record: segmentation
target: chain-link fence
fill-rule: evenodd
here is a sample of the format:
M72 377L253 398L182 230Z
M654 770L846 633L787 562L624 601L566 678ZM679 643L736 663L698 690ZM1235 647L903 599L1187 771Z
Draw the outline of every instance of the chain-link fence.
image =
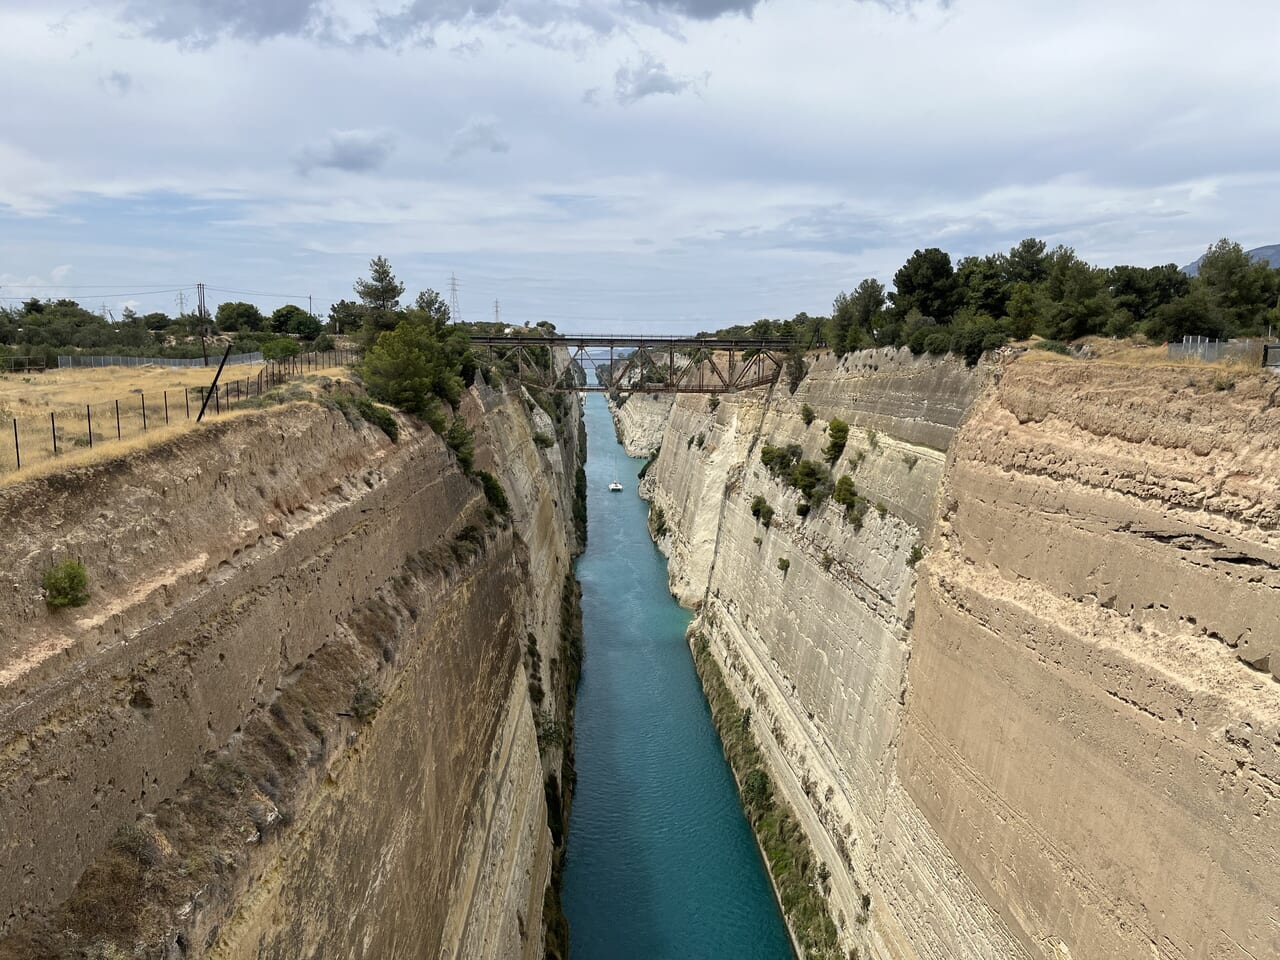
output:
M128 396L49 411L48 418L34 416L10 418L6 436L0 436L0 471L11 471L33 466L76 450L134 439L175 424L193 423L200 418L219 415L258 398L294 376L355 362L355 353L337 350L320 353L309 353L278 361L268 361L252 375L242 377L225 369L215 391L207 387L179 387L157 392L132 391Z
M1194 359L1210 363L1231 359L1257 363L1264 349L1264 342L1255 340L1233 340L1227 341L1198 336L1186 336L1181 343L1168 343L1168 358L1179 360Z

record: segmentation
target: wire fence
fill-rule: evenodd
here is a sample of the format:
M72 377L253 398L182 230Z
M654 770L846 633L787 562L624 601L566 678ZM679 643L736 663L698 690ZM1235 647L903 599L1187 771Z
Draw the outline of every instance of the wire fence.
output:
M358 355L351 351L336 350L319 353L307 353L279 361L267 361L253 376L232 376L225 369L215 391L206 386L180 387L149 393L139 390L125 397L50 411L47 418L34 416L11 418L6 436L0 436L0 473L28 468L80 449L92 449L103 445L133 439L176 424L193 425L202 415L207 418L253 403L291 378L311 372L353 363Z
M1194 359L1210 363L1231 359L1257 362L1259 357L1265 350L1265 344L1259 340L1218 340L1200 336L1186 336L1181 343L1168 343L1168 358L1177 360Z
M165 358L103 355L105 356L58 355L58 368L82 367L135 366L150 365L168 367L184 367L217 366L219 360L216 356L208 359L200 357L192 358ZM261 352L228 356L226 365L238 365L262 363L265 358Z

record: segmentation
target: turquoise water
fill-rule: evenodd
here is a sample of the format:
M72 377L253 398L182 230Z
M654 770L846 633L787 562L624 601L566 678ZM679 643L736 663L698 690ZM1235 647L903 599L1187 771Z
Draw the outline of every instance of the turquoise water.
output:
M647 506L638 498L636 474L644 461L626 457L618 446L603 395L591 394L586 404L589 541L576 569L583 588L584 670L578 694L575 727L577 783L570 823L563 891L572 960L722 960L792 960L788 938L712 722L684 636L690 617L668 593L665 561L652 544L646 530ZM624 493L608 493L615 462Z

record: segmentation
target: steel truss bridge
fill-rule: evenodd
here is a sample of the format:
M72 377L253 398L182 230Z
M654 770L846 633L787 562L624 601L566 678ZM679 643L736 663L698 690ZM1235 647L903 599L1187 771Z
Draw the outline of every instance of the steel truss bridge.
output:
M545 338L514 335L472 335L472 346L497 362L516 361L516 376L522 383L548 390L635 393L727 393L773 384L779 377L793 342L779 339L728 339L712 337L580 335L561 335ZM548 348L567 350L571 361L568 368L557 375L547 353ZM591 369L597 382L581 383L576 371Z

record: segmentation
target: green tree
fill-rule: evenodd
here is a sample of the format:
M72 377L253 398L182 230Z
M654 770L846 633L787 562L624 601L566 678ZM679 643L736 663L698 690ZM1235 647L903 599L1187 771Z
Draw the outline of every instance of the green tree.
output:
M362 305L343 299L331 305L328 315L328 324L330 331L336 334L344 334L351 335L358 331L364 322L365 310Z
M399 301L405 290L405 285L397 280L388 261L380 255L371 260L369 266L370 274L369 279L359 278L353 286L366 312L366 326L371 337L379 331L393 328L398 322Z
M218 329L225 331L263 331L266 322L264 316L256 305L250 303L237 301L220 303L215 314L215 322ZM166 326L169 320L166 316L165 320Z
M1240 244L1224 238L1209 247L1199 265L1199 279L1229 332L1234 333L1258 333L1265 325L1264 317L1276 302L1280 275L1265 263L1253 263Z
M848 424L838 418L832 418L828 425L828 435L829 441L824 450L824 455L828 462L834 464L844 451L847 441L849 430Z
M414 317L412 312L392 330L382 333L367 353L361 370L371 396L427 420L437 432L444 432L446 425L440 402L455 408L465 387L464 370L469 366L474 369L466 334L459 328L451 327L443 334L433 324Z
M1011 249L1007 258L1008 279L1012 283L1027 283L1033 285L1040 283L1048 278L1048 265L1046 253L1046 242L1033 238L1027 238Z
M291 332L294 326L305 319L309 319L307 312L294 304L285 304L271 313L270 324L272 331L278 334L285 334Z
M314 341L319 337L323 329L321 322L309 313L304 312L300 315L297 315L290 321L289 332L307 341Z
M957 281L960 287L963 306L977 314L986 314L993 317L999 317L1004 315L1011 291L1008 260L1004 255L997 254L985 257L965 257L957 264Z
M449 307L439 293L433 289L429 288L417 294L414 305L414 309L427 316L438 328L442 328L450 322L451 318Z
M917 309L925 316L944 323L954 314L959 302L959 287L949 254L937 247L916 251L894 275L895 292L891 296L895 307L902 316L913 309Z

